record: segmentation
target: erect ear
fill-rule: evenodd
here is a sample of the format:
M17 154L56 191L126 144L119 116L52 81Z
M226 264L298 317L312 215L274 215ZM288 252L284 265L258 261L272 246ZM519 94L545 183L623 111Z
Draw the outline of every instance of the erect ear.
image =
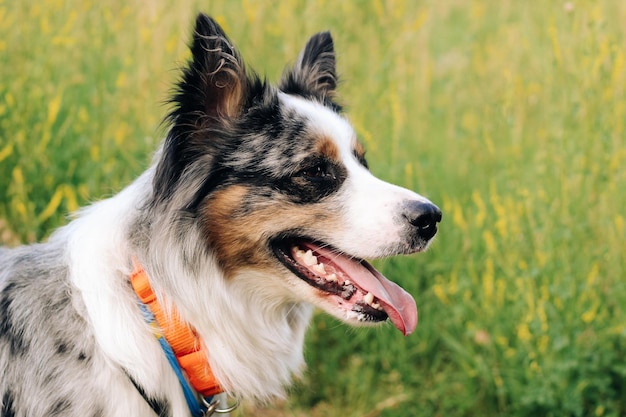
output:
M203 14L199 14L196 20L193 40L191 46L192 60L184 72L173 100L177 108L173 111L170 117L175 124L183 124L197 126L199 122L208 122L215 121L220 119L235 117L241 113L249 85L243 61L233 45L217 22Z
M248 78L242 59L220 26L208 16L200 14L196 20L192 43L190 47L192 56L189 65L183 70L181 79L177 85L172 99L173 109L167 118L171 125L155 175L154 182L155 197L157 201L169 197L182 175L194 161L202 157L206 158L204 149L212 143L212 133L228 125L231 120L238 117L257 95L263 95L265 85L255 76Z
M279 88L286 93L298 95L310 98L316 98L324 102L330 100L334 96L337 85L337 81L335 55L333 41L329 32L322 32L311 37L304 48L299 55L294 67L286 71L280 83Z

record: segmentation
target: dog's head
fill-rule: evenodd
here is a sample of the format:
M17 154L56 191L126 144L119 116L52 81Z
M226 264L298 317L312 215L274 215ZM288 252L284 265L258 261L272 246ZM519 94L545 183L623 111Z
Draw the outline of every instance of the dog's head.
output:
M253 275L263 292L286 302L308 301L350 324L381 322L388 318L405 334L412 332L418 322L414 299L397 285L386 279L363 259L425 251L436 232L441 216L439 209L422 196L377 179L369 172L362 146L334 98L337 81L333 43L330 33L320 33L310 39L292 67L286 71L277 87L271 86L246 70L238 53L217 23L201 14L197 20L191 49L192 57L173 98L174 108L169 118L172 125L158 163L154 181L153 207L167 207L179 217L173 221L195 228L206 254L215 257L227 281ZM184 233L179 232L181 241L185 241Z

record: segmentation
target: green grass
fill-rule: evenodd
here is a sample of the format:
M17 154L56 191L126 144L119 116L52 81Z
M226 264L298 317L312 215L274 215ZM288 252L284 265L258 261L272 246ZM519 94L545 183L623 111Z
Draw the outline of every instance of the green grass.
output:
M215 15L240 48L250 66L276 80L286 62L293 60L310 34L325 29L333 30L343 82L339 90L349 116L367 147L370 164L378 176L422 192L445 211L440 236L427 254L378 262L379 267L415 295L421 317L416 333L405 339L391 327L354 330L318 314L309 334L306 352L309 369L288 403L280 405L279 415L351 416L618 416L626 414L626 250L626 138L626 49L626 3L609 0L591 2L447 1L386 1L176 2L176 6L135 1L87 2L76 1L0 2L0 242L10 245L42 239L65 221L67 213L86 203L116 192L145 168L164 131L159 123L168 108L162 104L186 54L185 46L196 9Z

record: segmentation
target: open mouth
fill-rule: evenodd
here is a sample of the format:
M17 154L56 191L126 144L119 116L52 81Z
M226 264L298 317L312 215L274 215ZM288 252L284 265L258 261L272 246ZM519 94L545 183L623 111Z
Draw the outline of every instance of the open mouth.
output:
M388 319L406 336L414 330L417 324L417 310L413 297L396 284L390 281L364 260L349 256L326 245L303 239L289 239L272 244L276 256L290 271L305 282L321 291L324 296L332 298L337 303L337 308L343 310L347 319L362 322L379 322Z

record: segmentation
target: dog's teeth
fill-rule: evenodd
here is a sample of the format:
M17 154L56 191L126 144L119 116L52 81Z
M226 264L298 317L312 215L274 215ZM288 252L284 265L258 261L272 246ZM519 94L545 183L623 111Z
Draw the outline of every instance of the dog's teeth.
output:
M344 281L344 285L347 286L351 285L351 281L347 279Z
M323 262L318 264L314 265L313 265L311 269L320 275L326 275L326 273Z
M303 255L302 259L305 265L308 266L312 266L317 265L317 257L313 255L311 250L307 250L305 254Z
M337 275L333 273L330 273L326 278L328 281L333 282L337 282L338 280Z
M371 304L371 307L375 308L374 309L382 311L383 310L380 304L376 302L375 302Z
M373 304L374 296L372 293L368 292L364 297L364 302L367 304L371 306Z
M299 248L297 248L294 253L294 256L299 259L302 259L305 255L305 251Z

